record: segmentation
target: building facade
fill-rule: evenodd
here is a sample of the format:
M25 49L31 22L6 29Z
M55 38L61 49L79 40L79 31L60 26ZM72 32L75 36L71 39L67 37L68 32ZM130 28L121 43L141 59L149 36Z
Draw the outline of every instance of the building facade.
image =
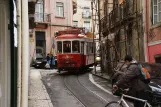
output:
M55 49L55 38L54 38L57 31L66 29L70 27L72 27L73 14L75 11L74 12L75 2L72 0L38 0L35 6L35 14L31 14L29 15L30 17L29 22L30 20L30 60L35 57L36 57L36 53L39 53L43 55L44 56L46 56L47 53L50 53L55 54L54 47Z
M73 15L73 26L76 27L82 27L86 28L86 31L92 32L92 18L91 14L92 16L91 7L91 0L77 0L77 13Z
M145 20L144 24L145 30L146 48L145 46L146 50L146 54L147 53L146 57L148 62L155 63L161 63L161 1L159 0L144 0L144 22Z
M102 48L103 70L109 72L109 73L113 72L112 69L116 67L118 61L123 60L125 56L125 55L129 54L133 56L133 58L139 61L143 61L145 60L144 53L144 39L143 20L143 15L142 17L143 9L143 4L141 0L101 0L100 7L103 12L101 12L101 18L100 23L102 36L101 41Z

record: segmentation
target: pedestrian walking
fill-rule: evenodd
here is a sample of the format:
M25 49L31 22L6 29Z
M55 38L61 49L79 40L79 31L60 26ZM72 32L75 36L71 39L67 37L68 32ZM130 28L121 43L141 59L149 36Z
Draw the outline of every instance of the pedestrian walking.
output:
M51 54L51 59L50 63L51 61L50 65L51 69L53 69L55 64L55 56L54 58L53 54Z
M48 65L49 63L50 65L50 54L48 53L46 57Z
M51 57L50 59L50 54L48 53L46 57L47 61L46 66L45 64L45 68L50 68L50 63Z

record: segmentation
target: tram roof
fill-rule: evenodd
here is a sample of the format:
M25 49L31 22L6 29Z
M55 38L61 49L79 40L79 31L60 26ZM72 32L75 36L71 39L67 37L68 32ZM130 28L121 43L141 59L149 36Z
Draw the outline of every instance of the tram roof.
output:
M56 39L79 39L88 38L87 36L85 35L78 34L80 35L74 34L62 34L64 35L57 36ZM91 38L89 38L89 39L93 39Z
M57 35L56 39L93 39L93 34L94 33L90 32L85 33L85 29L83 28L70 28L72 29L61 30L63 31L58 31L58 37ZM95 36L94 37L95 39Z

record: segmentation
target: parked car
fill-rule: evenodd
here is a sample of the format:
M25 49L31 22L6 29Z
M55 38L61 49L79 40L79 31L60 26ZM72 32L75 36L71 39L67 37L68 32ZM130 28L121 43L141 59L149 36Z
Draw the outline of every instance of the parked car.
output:
M44 58L42 54L38 53L37 52L33 65L35 68L44 68L45 65L47 61L46 58Z
M45 66L47 62L46 56L45 58L40 54L36 54L36 57L33 65L36 69L37 68L45 69ZM57 57L55 55L55 63L54 68L58 67L57 66Z

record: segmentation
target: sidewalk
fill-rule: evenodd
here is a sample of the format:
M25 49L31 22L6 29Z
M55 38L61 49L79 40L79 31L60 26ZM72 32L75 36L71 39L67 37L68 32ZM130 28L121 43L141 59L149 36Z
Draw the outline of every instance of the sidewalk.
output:
M100 66L98 66L96 67L96 71L95 71L93 66L93 70L91 72L91 74L99 77L105 79L110 82L111 81L110 76L106 73L101 72L101 70Z
M40 70L36 69L32 69L30 70L29 81L29 95L28 100L29 98L29 106L27 107L53 107L52 103L51 102L50 98L46 90L46 89L41 80Z

